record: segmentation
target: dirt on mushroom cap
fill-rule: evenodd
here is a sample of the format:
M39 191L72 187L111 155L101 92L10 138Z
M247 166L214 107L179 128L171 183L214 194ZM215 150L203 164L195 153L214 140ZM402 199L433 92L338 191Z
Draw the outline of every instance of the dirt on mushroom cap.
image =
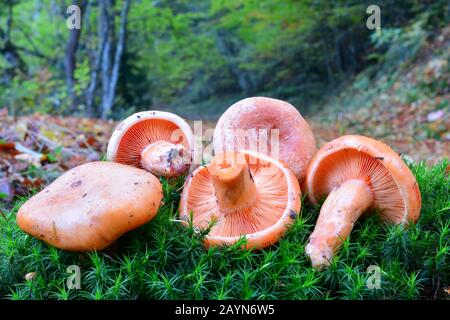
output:
M66 172L52 183L26 202L19 210L17 216L17 222L20 228L31 235L61 249L80 251L100 250L108 246L123 234L140 226L151 220L157 213L162 197L162 187L158 179L146 171L129 166L110 162L92 162L77 167Z

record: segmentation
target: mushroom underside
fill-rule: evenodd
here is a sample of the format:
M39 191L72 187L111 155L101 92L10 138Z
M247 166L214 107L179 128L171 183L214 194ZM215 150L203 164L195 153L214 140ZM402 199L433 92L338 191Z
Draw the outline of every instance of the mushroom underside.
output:
M249 164L248 167L252 178L256 187L256 197L252 204L245 208L232 212L222 212L219 206L211 175L207 167L201 169L192 179L190 186L190 195L187 205L193 214L193 221L196 226L202 228L207 228L212 221L209 236L232 237L237 237L256 233L272 226L278 222L285 212L287 207L289 194L288 185L286 178L281 170L275 170L263 169L259 164Z
M292 171L284 164L265 155L247 150L247 151L232 152L216 155L208 166L197 169L185 185L180 202L180 215L184 225L192 224L197 228L206 229L208 233L203 241L206 246L221 246L235 244L242 236L247 240L241 246L250 249L261 249L269 246L277 242L299 214L301 206L301 193L299 183ZM237 159L229 162L226 158Z
M143 168L159 176L177 176L187 171L191 164L192 158L189 141L181 129L174 123L170 121L161 119L145 119L136 123L127 130L122 137L120 141L113 159L110 160L140 168Z
M361 215L370 208L380 215L382 219L388 222L405 225L416 217L413 213L409 219L409 212L411 204L407 205L401 188L405 187L394 179L395 171L391 173L386 166L393 170L406 170L402 167L394 166L392 161L402 161L391 150L387 148L386 158L382 156L378 157L366 153L360 149L346 148L334 150L331 142L329 146L324 146L319 152L330 152L323 157L320 156L313 160L308 172L308 189L310 198L315 202L321 199L325 198L315 227L305 251L311 260L313 267L320 268L329 265L334 254L351 232L355 223ZM405 183L409 186L411 176L407 175ZM402 178L397 175L396 179ZM409 172L404 172L406 176Z
M400 223L404 222L406 215L406 208L404 199L396 182L383 164L384 158L376 158L354 149L344 149L331 154L322 160L315 172L312 187L312 191L316 200L322 199L332 191L340 186L346 181L352 179L357 179L366 183L373 193L373 200L370 207L376 211L383 220L394 223Z

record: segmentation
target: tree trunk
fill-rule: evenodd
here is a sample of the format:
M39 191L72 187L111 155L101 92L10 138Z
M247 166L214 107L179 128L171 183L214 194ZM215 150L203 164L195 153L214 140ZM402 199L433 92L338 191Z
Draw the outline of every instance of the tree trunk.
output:
M110 20L112 19L112 25L114 22L114 17L111 18L111 15L109 10L111 6L111 0L105 0L100 2L101 10L101 32L106 38L102 54L101 68L102 70L102 94L101 105L99 113L103 119L105 112L106 107L107 109L106 103L108 99L108 93L110 78L111 53L112 47L111 28L111 24Z
M231 50L223 38L227 37L219 30L216 34L217 43L219 51L227 58L228 62L229 69L234 76L236 77L238 85L245 95L252 91L251 84L248 80L245 72L241 70L235 61L235 54Z
M11 40L12 27L13 23L13 8L14 4L13 1L8 1L8 14L6 20L6 29L7 30L3 31L0 26L0 37L3 43L3 47L0 47L0 54L2 54L10 66L11 67L6 68L6 72L4 80L7 82L15 76L17 70L19 70L23 73L27 73L27 66L22 58L19 53L19 49L15 46Z
M102 59L105 49L106 43L108 40L108 28L104 28L104 21L105 17L103 15L103 7L100 5L99 7L100 13L98 21L98 39L100 39L99 45L95 54L94 61L91 70L90 82L88 87L86 91L86 100L87 112L89 116L94 116L94 110L93 105L94 101L94 97L97 86L98 81L98 77L102 63Z
M334 48L335 54L335 59L336 67L338 71L338 76L339 76L344 73L344 69L342 61L341 52L341 44L340 42L343 37L343 32L341 32L335 27L333 27Z
M116 88L118 79L121 60L125 41L127 18L130 5L130 0L125 0L121 13L120 20L119 34L116 46L113 64L111 69L110 50L112 49L110 36L106 42L103 54L102 73L103 71L103 90L101 112L101 118L105 119L111 111L114 101Z
M78 45L81 29L73 29L70 33L66 49L65 62L65 67L66 81L68 93L70 101L70 109L75 110L77 106L76 95L74 88L75 83L75 79L74 74L76 66L76 53Z
M66 79L68 93L70 101L70 109L75 110L78 104L77 97L76 93L74 88L76 80L74 75L76 67L76 53L78 48L79 40L81 33L81 28L79 29L73 28L75 29L70 30L70 34L68 40L66 48L65 61L64 60ZM82 14L83 14L87 4L87 1L77 1L77 5L80 7Z

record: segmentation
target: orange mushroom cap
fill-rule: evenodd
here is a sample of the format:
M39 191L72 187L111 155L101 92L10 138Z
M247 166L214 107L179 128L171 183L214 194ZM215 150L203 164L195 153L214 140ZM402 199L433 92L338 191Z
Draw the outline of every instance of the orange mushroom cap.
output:
M407 165L402 160L392 149L385 144L365 136L347 135L336 139L324 145L311 160L307 173L306 182L309 199L314 203L327 196L320 213L316 226L306 250L314 265L319 266L327 265L334 252L340 244L348 235L353 227L354 223L365 210L369 208L378 209L381 218L389 222L405 225L416 222L420 214L421 204L421 197L417 182Z
M264 97L252 97L240 101L232 105L219 119L214 132L213 141L214 150L216 154L231 150L253 150L281 160L290 167L301 184L304 180L308 163L317 150L315 139L310 127L295 107L285 101ZM273 141L276 137L274 130L278 130L278 141Z
M415 223L420 215L421 203L421 197L417 182L413 174L397 153L384 143L365 136L353 135L347 135L338 138L324 145L313 158L308 169L306 181L309 199L314 203L329 193L347 179L361 179L366 181L374 195L373 207L380 210L380 215L383 219L396 224Z
M144 111L132 115L120 123L112 134L107 151L107 160L142 168L158 176L175 177L184 173L189 169L193 170L192 161L192 157L194 150L194 139L191 127L180 117L172 113L160 111Z
M17 223L23 231L58 248L74 251L83 251L100 250L108 246L125 233L138 227L150 221L157 213L162 197L162 187L158 179L147 171L116 163L108 162L92 162L74 168L66 172L45 188L22 205L17 214Z
M206 246L227 245L235 243L240 237L245 235L247 239L246 247L259 249L269 246L277 241L299 213L301 205L301 193L298 181L292 171L284 164L270 157L251 151L241 151L237 152L228 152L216 155L210 164L197 169L186 183L181 196L180 207L180 215L184 224L187 225L192 211L193 225L204 229L213 221L210 231L205 240Z

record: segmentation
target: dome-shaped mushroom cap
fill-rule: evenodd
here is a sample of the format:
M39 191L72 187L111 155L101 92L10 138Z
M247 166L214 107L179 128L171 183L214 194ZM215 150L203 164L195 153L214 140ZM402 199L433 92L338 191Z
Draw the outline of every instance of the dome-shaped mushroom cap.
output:
M191 156L194 154L194 136L190 125L179 116L169 112L159 111L144 111L133 114L121 122L114 131L110 139L107 150L107 160L142 168L141 159L141 154L148 145L158 141L166 141L175 144L179 144L183 146L190 152ZM191 172L195 169L192 165Z
M214 132L213 143L215 154L229 150L253 150L277 158L287 164L294 173L301 184L304 181L307 165L317 149L315 139L309 124L305 121L297 109L293 106L285 101L264 97L252 97L240 101L232 105L219 119ZM248 143L255 143L261 136L252 136L259 133L251 132L251 129L264 130L269 130L267 140L268 144L266 153L259 146L257 150L250 147ZM279 137L279 155L271 151L271 134L270 130L278 129ZM240 129L245 131L243 132L235 131L229 129Z
M17 222L20 228L31 235L61 249L79 251L101 250L109 245L122 235L150 221L157 213L162 197L162 186L157 178L144 170L111 162L92 162L74 168L66 172L45 188L26 202L19 210L17 216Z
M223 211L219 204L218 194L213 181L213 175L217 170L209 170L211 165L199 167L186 182L181 196L179 212L183 223L187 226L192 214L193 219L192 223L195 227L206 228L212 221L214 222L205 240L205 245L210 246L230 245L238 241L241 236L245 235L247 239L246 247L256 249L264 248L278 241L300 212L301 204L301 192L298 181L292 171L284 164L265 155L250 151L238 151L245 159L245 173L249 173L250 180L255 189L253 190L243 189L242 193L249 193L253 191L255 195L253 202L247 202L252 197L247 195L243 197L247 204L243 207L238 203L234 203L238 209L233 211ZM227 191L231 193L236 190L232 180L242 183L242 176L235 175L240 168L227 168L223 182L231 188L223 193L230 199L237 195L230 195Z
M316 204L321 198L327 195L334 189L347 180L352 179L362 179L368 184L374 195L373 207L380 210L380 216L387 221L403 224L410 222L416 222L420 214L421 204L421 196L417 182L413 174L397 153L384 143L365 136L353 135L347 135L338 138L324 145L315 155L311 161L307 173L306 183L309 199Z

